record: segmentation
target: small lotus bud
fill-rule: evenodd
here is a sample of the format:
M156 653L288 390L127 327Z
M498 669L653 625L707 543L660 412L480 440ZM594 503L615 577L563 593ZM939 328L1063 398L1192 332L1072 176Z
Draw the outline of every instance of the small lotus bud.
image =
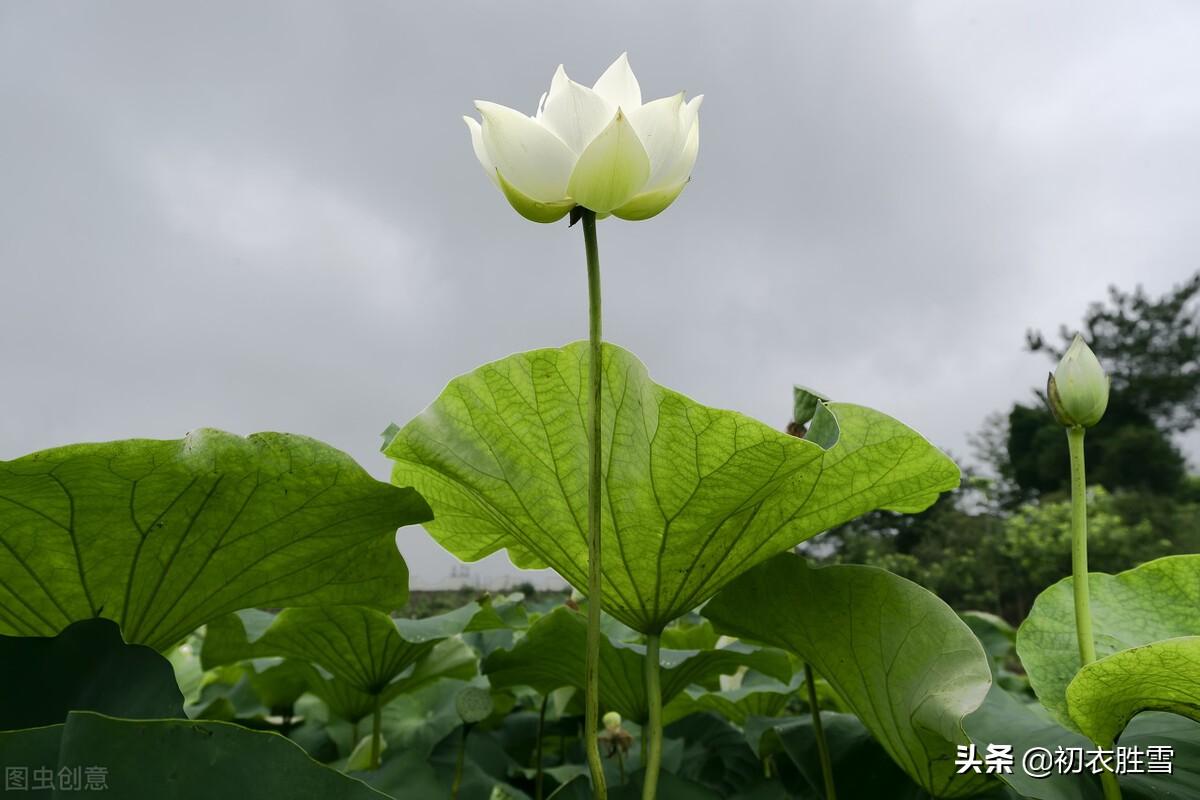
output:
M1098 423L1104 414L1108 402L1110 381L1096 356L1081 337L1077 334L1055 370L1048 378L1047 392L1050 408L1059 423L1069 427L1091 427Z
M622 719L619 713L614 711L610 711L604 715L602 719L605 729L611 733L616 733L621 727L622 723Z
M459 692L456 698L456 711L464 723L472 724L480 722L490 716L494 708L494 704L490 691L484 688L473 686L467 686Z

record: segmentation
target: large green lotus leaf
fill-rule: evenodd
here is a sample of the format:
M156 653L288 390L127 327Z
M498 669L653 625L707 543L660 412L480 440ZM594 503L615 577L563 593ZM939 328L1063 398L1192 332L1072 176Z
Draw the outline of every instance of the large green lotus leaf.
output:
M0 463L0 632L22 635L53 635L73 621L101 616L118 621L126 640L165 650L204 623L230 611L257 606L364 604L390 609L404 604L407 592L407 570L393 540L397 527L429 520L430 510L416 492L375 481L347 455L312 439L266 432L245 438L213 430L199 430L178 441L133 440L65 446Z
M673 619L701 604L730 580L756 564L842 522L873 509L920 511L960 481L956 465L917 433L886 415L851 404L821 405L807 441L790 436L740 414L703 406L650 380L642 363L622 348L605 345L602 391L603 599L605 611L643 633L656 633ZM505 548L518 567L551 566L581 592L587 585L587 386L589 353L585 342L513 355L453 380L429 408L393 434L383 451L394 461L393 483L414 486L432 505L436 518L425 527L449 551L469 562Z
M1200 634L1200 555L1178 555L1157 559L1116 575L1093 573L1089 575L1090 604L1097 657L1103 658L1117 652L1161 640ZM1073 579L1067 578L1051 586L1039 595L1017 634L1017 651L1038 699L1067 727L1076 727L1068 712L1066 690L1080 667L1073 603Z
M0 658L6 689L0 693L0 730L41 727L62 722L70 710L90 710L131 718L184 717L183 700L170 662L151 648L125 643L116 624L106 618L74 622L55 637L13 637L0 635Z
M495 651L484 660L482 668L493 687L530 686L544 695L565 685L583 689L586 620L581 613L561 607L533 623L523 639L510 650ZM662 702L666 704L692 684L713 682L720 675L736 672L743 665L785 681L791 677L791 664L785 653L743 647L701 651L660 650ZM644 723L648 713L645 689L645 648L639 645L614 643L606 637L601 639L600 702L604 711L615 710L626 719Z
M45 766L54 770L59 789L50 797L73 798L80 790L61 787L59 769L73 770L86 764L104 768L102 796L119 800L140 800L144 798L171 798L175 800L209 800L213 798L288 798L292 800L382 800L387 797L359 781L313 761L300 747L279 734L253 731L235 724L207 721L118 719L91 712L72 711L64 724L44 728L0 733L0 761L10 762L9 752L29 758L22 766L33 768Z
M1022 765L1022 755L1032 748L1044 748L1055 754L1059 748L1081 748L1084 752L1096 746L1079 734L1062 727L1036 702L1026 703L993 684L982 706L964 719L963 728L981 755L986 753L989 744L1012 745L1014 756L1012 772L998 776L1022 796L1036 800L1100 800L1102 793L1099 781L1095 776L1054 771L1046 775L1029 775Z
M1150 711L1139 714L1125 729L1119 740L1119 744L1128 748L1137 747L1144 753L1149 746L1170 747L1173 754L1172 772L1168 774L1143 772L1139 774L1127 774L1119 777L1125 800L1192 800L1200 796L1200 723L1177 715Z
M0 771L10 783L6 785L6 794L20 791L10 777L10 770L24 775L32 786L33 770L40 768L56 768L59 761L59 746L64 723L58 723L53 725L9 731L0 731ZM89 760L88 764L95 763Z
M968 742L960 727L963 718L981 705L992 682L987 655L971 630L942 600L914 583L875 567L844 565L810 568L801 556L781 554L734 581L705 607L702 613L725 632L787 649L805 659L834 687L901 768L932 795L945 798L972 796L988 787L983 776L955 775L956 746Z
M1200 722L1200 635L1165 640L1119 652L1083 667L1067 687L1067 698L1070 715L1082 732L1097 742L1112 742L1136 714L1149 710L1172 712Z
M394 694L398 678L433 651L439 643L466 630L481 611L479 604L472 603L446 614L422 619L395 619L382 612L362 606L334 606L291 608L283 610L264 628L263 612L238 612L216 620L208 626L202 660L206 668L241 660L268 657L281 657L318 664L327 672L359 692L369 695Z
M964 720L964 729L982 754L989 744L1011 744L1015 755L1013 772L999 776L1023 797L1033 800L1100 800L1103 794L1097 775L1075 774L1056 770L1043 777L1030 776L1022 767L1021 756L1032 748L1044 748L1052 753L1072 748L1084 751L1094 750L1096 746L1083 735L1059 725L1038 702L1027 703L993 685L983 706ZM1157 773L1124 774L1118 777L1126 800L1182 800L1200 797L1200 723L1167 713L1146 712L1138 715L1125 729L1119 740L1120 747L1137 748L1144 754L1149 746L1168 746L1174 751L1173 771L1169 774Z

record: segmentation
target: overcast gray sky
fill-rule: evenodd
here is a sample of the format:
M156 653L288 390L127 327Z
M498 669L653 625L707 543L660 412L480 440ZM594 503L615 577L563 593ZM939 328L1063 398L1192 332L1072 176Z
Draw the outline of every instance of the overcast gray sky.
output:
M1076 320L1110 283L1162 292L1200 266L1200 4L1191 2L551 3L63 3L7 1L0 9L0 459L68 442L133 437L175 438L196 427L299 432L336 444L384 478L379 432L420 412L453 376L515 351L586 337L585 276L580 229L529 223L515 215L478 167L461 118L480 97L532 112L558 64L587 85L625 49L648 97L703 92L700 155L692 183L669 211L646 223L600 223L607 337L639 354L657 381L706 402L784 425L795 381L894 414L961 458L985 416L1027 397L1051 364L1022 350L1024 330ZM455 562L417 528L399 537L418 587L443 581ZM485 579L513 571L503 554L471 569Z

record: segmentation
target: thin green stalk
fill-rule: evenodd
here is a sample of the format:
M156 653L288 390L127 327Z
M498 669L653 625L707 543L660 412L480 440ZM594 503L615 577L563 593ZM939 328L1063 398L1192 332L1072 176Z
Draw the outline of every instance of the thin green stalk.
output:
M1122 800L1122 795L1118 780L1114 772L1106 770L1100 773L1103 792L1105 800ZM1104 749L1112 750L1113 748L1111 744L1104 746Z
M543 800L543 771L544 749L543 742L546 712L549 698L549 693L543 696L540 708L537 730L537 740L535 752L536 767L535 788L535 800Z
M600 273L595 212L582 208L580 217L584 233L588 278L590 359L588 421L589 470L588 483L588 621L585 676L585 749L591 775L594 800L607 800L607 791L598 742L599 714L599 668L601 607L601 405L602 347Z
M642 800L653 800L656 796L658 777L661 763L663 726L662 721L662 700L660 680L660 634L649 634L646 641L647 647L645 666L645 676L648 710L648 719L644 731L644 761L646 769L643 786Z
M470 723L464 723L460 740L451 790L451 800L457 800L461 786L465 757L467 739L471 725Z
M376 695L374 699L373 721L370 764L372 770L379 768L381 764L382 726L382 709L379 695Z
M809 662L805 661L804 668L808 699L824 782L826 800L836 800L836 794L829 746L823 729L815 683L815 672Z
M1070 458L1071 488L1072 565L1073 573L1074 605L1079 653L1082 667L1096 660L1089 597L1087 549L1087 509L1084 446L1085 428L1077 426L1067 428Z
M1077 637L1081 668L1095 661L1096 656L1090 608L1087 551L1087 508L1084 448L1085 429L1081 426L1067 427L1070 460L1071 488L1072 570ZM1116 776L1110 771L1103 771L1100 776L1105 800L1119 800L1122 796ZM1112 745L1101 745L1110 750Z

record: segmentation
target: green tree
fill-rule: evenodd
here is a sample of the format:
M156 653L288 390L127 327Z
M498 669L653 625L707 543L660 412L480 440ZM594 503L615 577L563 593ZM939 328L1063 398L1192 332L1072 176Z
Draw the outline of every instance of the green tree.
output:
M1015 624L1023 620L1035 598L1045 587L1070 574L1070 502L1065 496L1028 502L1008 512L998 507L992 482L972 477L956 495L949 495L922 514L907 516L876 512L828 533L824 551L818 550L821 539L808 543L808 554L831 563L866 563L884 568L924 585L955 608L996 612ZM1195 503L1165 503L1146 494L1131 492L1110 493L1097 485L1089 505L1089 562L1094 571L1117 572L1164 555L1195 551L1200 545L1200 514Z

